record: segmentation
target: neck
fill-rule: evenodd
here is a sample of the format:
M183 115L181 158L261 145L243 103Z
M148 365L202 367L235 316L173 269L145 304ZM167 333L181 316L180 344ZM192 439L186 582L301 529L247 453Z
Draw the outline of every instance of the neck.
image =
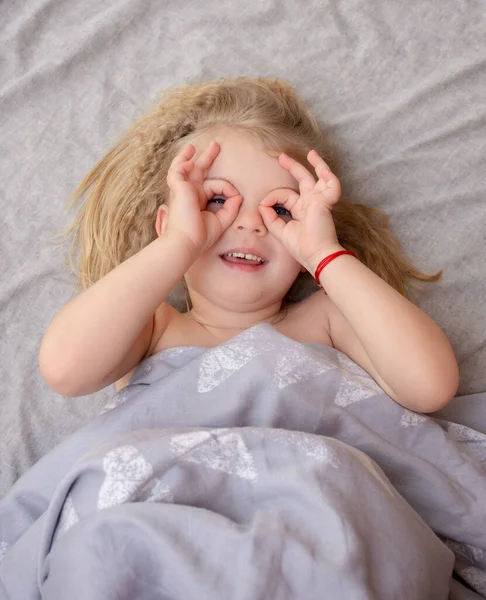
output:
M258 324L266 322L270 324L275 324L283 320L287 314L289 308L285 307L274 314L268 317L261 319L252 321L245 325L231 325L217 324L207 321L205 321L195 313L194 309L190 309L187 313L192 320L205 327L208 328L220 330L243 330Z
M250 309L246 306L238 310L231 307L231 309L210 304L205 298L191 295L193 306L187 313L192 320L208 329L240 332L260 323L268 323L273 324L278 323L284 319L287 314L287 307L282 308L282 301L276 302L268 306L261 308Z

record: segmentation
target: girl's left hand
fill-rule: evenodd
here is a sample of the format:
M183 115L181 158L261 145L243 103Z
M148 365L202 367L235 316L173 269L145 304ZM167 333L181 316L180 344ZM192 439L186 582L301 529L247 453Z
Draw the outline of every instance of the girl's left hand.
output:
M313 274L319 260L336 250L342 249L338 240L331 212L334 205L338 202L341 192L340 182L317 152L313 150L306 156L314 168L318 177L317 183L313 175L302 165L290 157L282 153L278 159L281 166L287 169L299 183L300 195L294 190L285 188L269 194L260 203L259 210L266 227L284 246L291 255ZM285 222L271 207L278 204L291 212L292 220Z

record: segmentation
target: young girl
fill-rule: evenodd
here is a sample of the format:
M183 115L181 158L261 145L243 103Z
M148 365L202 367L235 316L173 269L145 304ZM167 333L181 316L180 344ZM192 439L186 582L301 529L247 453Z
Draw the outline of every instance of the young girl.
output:
M268 322L284 335L304 343L319 343L337 348L366 370L393 400L414 411L433 412L451 401L458 388L458 369L453 351L443 331L406 296L404 282L413 287L413 280L436 281L442 272L429 276L415 269L406 259L380 211L340 199L340 183L322 157L326 155L327 142L317 122L289 84L279 79L238 77L171 89L155 109L137 121L123 138L85 178L73 196L75 201L89 191L88 198L68 232L77 230L72 247L81 246L80 270L73 266L85 290L55 315L42 340L38 362L44 379L56 392L68 396L89 395L115 382L117 391L127 384L138 362L167 348L183 346L214 347L258 323ZM296 303L296 290L313 276L320 288ZM181 284L186 293L187 312L172 299Z

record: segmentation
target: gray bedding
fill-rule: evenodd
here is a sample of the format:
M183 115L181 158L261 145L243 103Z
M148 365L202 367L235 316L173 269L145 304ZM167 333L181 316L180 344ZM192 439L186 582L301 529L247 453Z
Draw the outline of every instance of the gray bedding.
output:
M458 358L461 378L458 396L486 393L486 264L484 247L486 220L486 12L484 0L405 2L401 0L330 0L234 2L215 0L103 0L31 0L27 2L0 1L0 379L2 386L0 413L0 498L18 477L49 450L97 414L114 392L110 387L89 397L66 399L53 392L40 377L37 359L41 339L52 317L73 297L74 280L66 264L67 248L49 242L76 214L66 210L67 199L85 174L115 142L132 121L149 108L160 91L180 83L224 76L278 76L289 80L299 90L332 138L336 156L332 166L339 174L346 197L384 209L409 256L419 268L429 272L445 269L442 282L428 286L418 305L446 331Z
M460 600L486 597L486 399L467 398L476 408L476 427L417 414L393 402L365 371L336 349L316 344L301 344L281 334L269 324L259 324L214 348L182 347L163 351L141 362L126 388L115 394L100 414L43 458L12 487L0 504L0 598L12 600L55 599L101 599L268 600L333 598L398 600L450 598Z

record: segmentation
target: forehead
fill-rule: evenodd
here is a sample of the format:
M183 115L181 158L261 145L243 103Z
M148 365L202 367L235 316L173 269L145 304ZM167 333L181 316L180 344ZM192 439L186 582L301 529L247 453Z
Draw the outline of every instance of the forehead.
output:
M289 187L298 191L298 183L294 177L279 164L277 157L270 156L266 151L262 142L258 139L238 131L232 131L226 128L213 130L198 137L193 143L196 149L194 159L196 160L208 147L211 141L216 141L220 146L220 151L211 165L207 173L207 177L229 180L243 194L243 187L248 189L252 186L262 187L262 193L282 187Z

